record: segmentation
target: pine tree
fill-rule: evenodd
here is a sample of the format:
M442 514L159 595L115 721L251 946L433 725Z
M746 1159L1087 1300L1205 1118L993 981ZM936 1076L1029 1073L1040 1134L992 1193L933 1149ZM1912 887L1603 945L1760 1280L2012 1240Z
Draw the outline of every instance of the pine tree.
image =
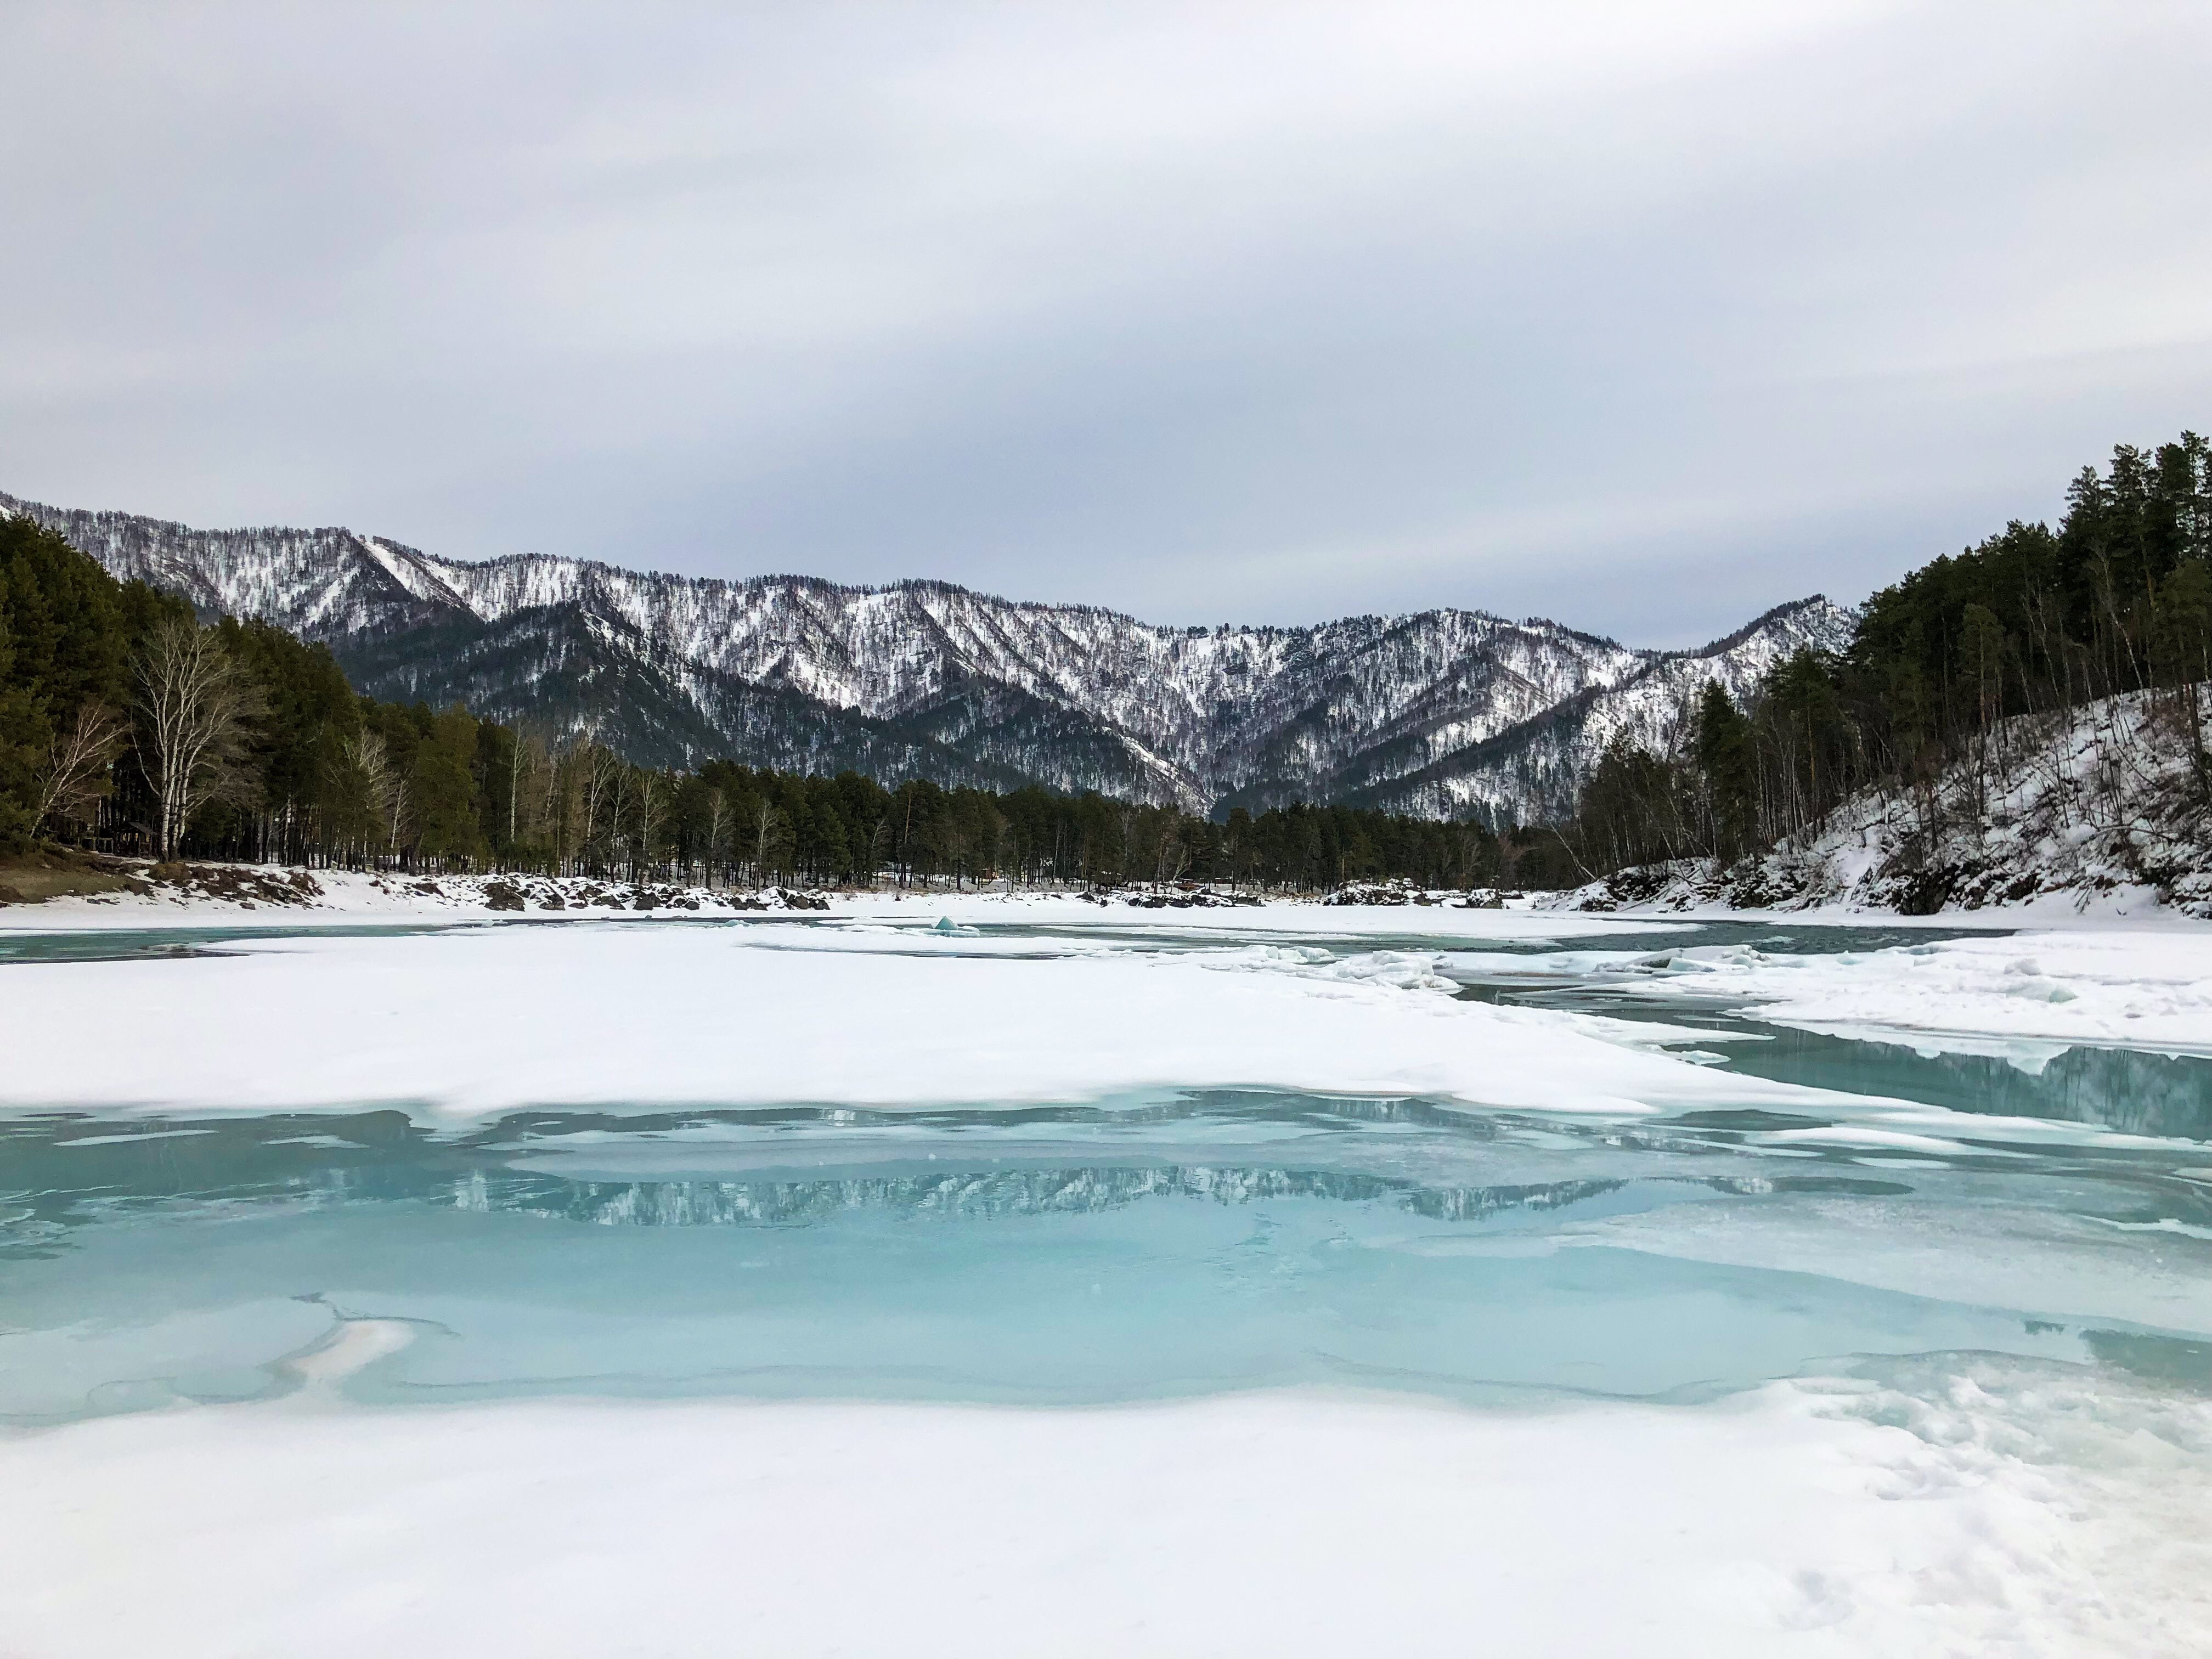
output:
M417 851L424 856L440 860L472 861L481 857L486 848L477 810L477 790L473 766L477 746L477 721L458 705L433 719L430 729L418 746L409 770L409 789L416 816Z
M1695 758L1703 779L1711 847L1714 857L1725 865L1752 849L1756 830L1756 776L1749 724L1717 680L1708 682L1701 696L1697 718Z

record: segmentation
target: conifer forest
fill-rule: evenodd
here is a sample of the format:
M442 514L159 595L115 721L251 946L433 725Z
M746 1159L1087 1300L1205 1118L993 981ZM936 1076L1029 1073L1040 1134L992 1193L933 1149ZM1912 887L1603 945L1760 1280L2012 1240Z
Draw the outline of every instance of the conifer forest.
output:
M1962 765L1976 779L1995 763L2002 724L2017 716L2059 716L2122 693L2148 692L2193 762L2202 799L2212 802L2202 696L2212 672L2212 445L2193 431L2149 450L2122 445L2105 469L2085 468L2071 483L2058 526L2015 521L1959 555L1937 558L1873 595L1858 611L1850 643L1840 653L1796 653L1776 665L1742 707L1709 684L1678 726L1679 742L1664 754L1618 740L1603 752L1570 823L1533 846L1518 872L1526 886L1566 886L1628 867L1692 857L1727 863L1820 828L1843 801L1866 789L1897 793L1931 824L1945 811L1937 781Z

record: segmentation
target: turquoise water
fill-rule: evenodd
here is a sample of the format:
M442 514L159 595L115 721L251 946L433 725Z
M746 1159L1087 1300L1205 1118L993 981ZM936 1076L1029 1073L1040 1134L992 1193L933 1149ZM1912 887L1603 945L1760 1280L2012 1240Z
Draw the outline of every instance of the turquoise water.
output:
M1766 1077L1989 1114L2111 1126L2156 1139L2103 1145L1961 1132L1956 1155L1776 1142L1772 1131L1824 1122L1819 1112L1685 1111L1626 1121L1565 1122L1413 1098L1352 1099L1272 1091L1172 1092L1076 1107L907 1114L816 1109L520 1114L461 1133L434 1133L393 1112L113 1121L55 1114L0 1122L0 1418L21 1423L282 1392L295 1384L280 1361L350 1316L412 1321L416 1340L345 1383L356 1398L385 1402L570 1392L1094 1402L1290 1383L1346 1384L1465 1399L1548 1393L1682 1400L1875 1357L1970 1351L2108 1365L2185 1382L2212 1382L2203 1325L2165 1319L2143 1287L2170 1282L2212 1218L2212 1062L2076 1048L2033 1075L2002 1062L1782 1031L1727 1012L1668 1006L1666 1020L1713 1029L1722 1065ZM252 948L238 933L164 931L5 943L13 961ZM1528 986L1497 974L1467 994L1646 1018L1653 1010L1597 981ZM1757 940L1777 949L1863 951L1911 935L1765 926L1671 936L1668 944ZM1411 939L1297 941L1335 951L1437 946ZM1577 949L1645 948L1649 934L1575 943Z

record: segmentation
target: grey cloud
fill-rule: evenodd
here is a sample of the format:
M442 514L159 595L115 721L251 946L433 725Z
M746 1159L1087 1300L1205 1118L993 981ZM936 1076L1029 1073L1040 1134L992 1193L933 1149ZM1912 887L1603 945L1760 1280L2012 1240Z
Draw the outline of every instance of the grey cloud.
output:
M1095 600L1163 621L1282 620L1452 603L1547 615L1641 643L1692 643L1814 587L1846 599L2014 516L2051 513L2067 474L2110 446L2203 422L2212 174L2192 100L2212 63L2212 23L2200 7L1835 5L1814 7L1204 8L304 9L15 7L0 29L17 92L0 115L0 202L17 252L0 270L0 489L71 505L123 507L203 523L344 522L460 557L534 549L706 574L799 569L858 581L928 574L1025 597Z

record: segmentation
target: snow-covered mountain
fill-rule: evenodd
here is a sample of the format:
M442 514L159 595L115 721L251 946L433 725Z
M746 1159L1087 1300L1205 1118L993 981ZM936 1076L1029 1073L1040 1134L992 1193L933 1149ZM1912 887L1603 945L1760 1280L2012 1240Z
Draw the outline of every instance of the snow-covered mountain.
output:
M1575 787L1611 732L1626 726L1663 748L1681 698L1716 676L1737 690L1798 643L1840 644L1848 617L1818 597L1782 607L1700 653L1640 652L1540 619L1516 623L1470 610L1352 617L1310 628L1166 629L1093 607L1008 601L932 580L864 589L791 575L728 581L627 570L592 561L528 555L465 564L343 529L202 531L136 515L58 509L0 495L0 507L51 527L112 571L186 595L204 611L263 618L329 645L364 692L599 732L640 760L677 763L726 753L761 764L1006 785L1030 781L1207 810L1224 803L1351 799L1427 813L1528 816L1571 800Z
M1778 606L1720 641L1696 651L1645 654L1634 672L1613 684L1589 687L1490 738L1457 749L1417 769L1394 773L1383 781L1349 793L1362 803L1419 815L1455 818L1473 812L1495 822L1509 815L1524 823L1571 813L1582 783L1611 741L1621 735L1653 753L1667 756L1686 733L1688 715L1706 684L1716 680L1741 705L1766 671L1802 647L1834 650L1849 637L1850 616L1821 597Z

